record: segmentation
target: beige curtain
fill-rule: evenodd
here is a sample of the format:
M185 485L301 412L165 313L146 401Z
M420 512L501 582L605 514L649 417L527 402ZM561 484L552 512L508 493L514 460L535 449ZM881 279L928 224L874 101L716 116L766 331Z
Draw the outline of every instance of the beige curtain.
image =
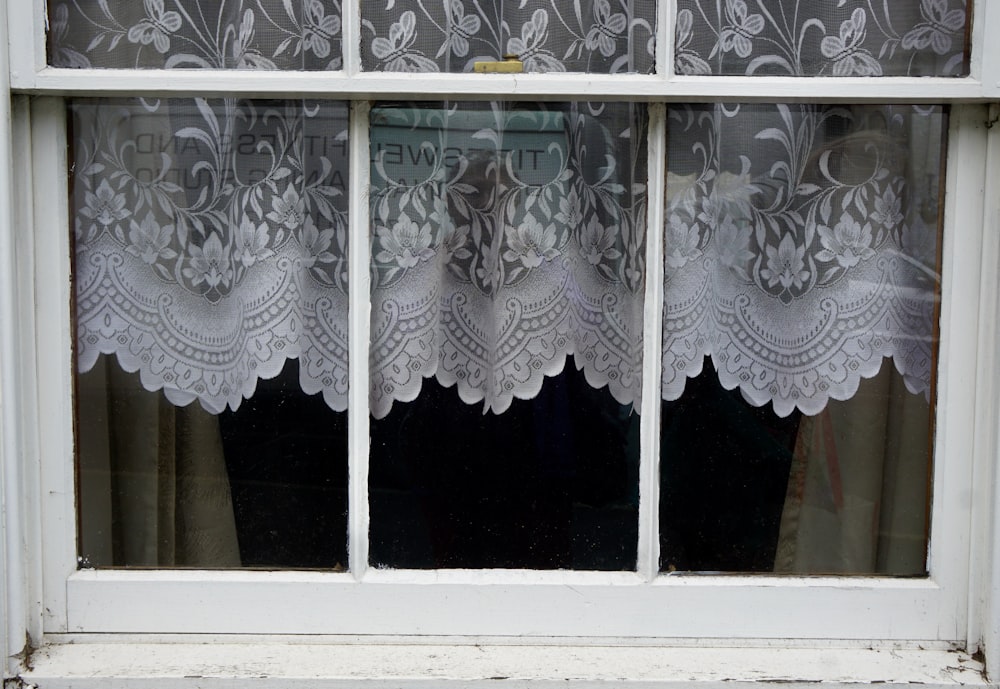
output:
M930 406L923 396L910 394L889 361L875 378L863 380L856 395L846 402L832 401L819 415L802 418L797 438L779 536L775 567L776 572L819 573L870 573L900 575L920 575L926 573L929 491L929 447L933 429Z
M197 403L177 408L165 400L162 394L146 392L136 378L102 356L92 371L78 376L77 436L79 461L80 549L83 566L188 567L211 568L239 567L240 561L231 497L217 418L203 410Z

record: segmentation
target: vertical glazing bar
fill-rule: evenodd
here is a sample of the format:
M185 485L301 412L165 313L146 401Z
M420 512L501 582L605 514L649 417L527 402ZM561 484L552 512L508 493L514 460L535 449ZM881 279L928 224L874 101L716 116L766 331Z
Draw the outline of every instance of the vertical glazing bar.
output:
M657 4L658 11L657 22L656 61L656 70L657 74L668 80L674 77L674 30L676 10L676 0L666 0Z
M341 12L343 68L346 75L352 76L358 74L361 70L360 44L361 40L361 25L360 0L342 0Z
M646 234L646 276L644 305L642 405L641 410L639 535L638 544L638 573L647 580L655 579L659 568L659 444L660 422L660 378L663 296L663 265L662 261L665 190L666 144L666 106L661 103L649 104L648 167L648 220Z
M352 103L350 131L349 274L350 309L349 318L349 361L350 381L348 417L349 421L348 441L350 486L349 491L349 557L350 569L356 579L363 578L368 562L369 513L368 496L369 426L368 400L369 380L370 303L369 182L369 102L356 100Z

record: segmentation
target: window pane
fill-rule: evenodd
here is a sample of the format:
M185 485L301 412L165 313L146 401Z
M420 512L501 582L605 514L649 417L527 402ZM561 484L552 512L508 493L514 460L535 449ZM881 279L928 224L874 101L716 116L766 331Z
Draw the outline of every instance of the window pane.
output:
M142 0L48 0L49 34L49 64L60 67L81 68L172 68L334 70L341 68L341 0Z
M661 553L663 569L923 574L925 570L934 369L940 279L938 255L946 116L941 107L773 105L671 106L669 128L663 360Z
M364 69L370 71L435 72L472 72L476 61L495 61L510 57L521 60L525 72L649 73L653 71L657 3L653 0L585 0L572 3L538 0L487 0L480 2L456 0L440 3L399 2L380 0L361 0L363 33L362 56Z
M372 110L372 391L371 524L373 562L390 567L505 567L634 569L636 556L637 450L633 404L639 400L646 172L645 109L627 104L561 104L539 106L480 103L378 106Z
M636 564L638 513L638 416L627 406L618 404L606 391L592 388L569 360L565 372L546 382L539 394L531 400L516 400L500 415L463 403L455 393L433 380L426 381L417 401L396 404L387 417L373 421L370 474L371 510L371 561L380 568L499 568L633 570Z
M78 432L82 563L98 566L341 566L346 562L347 226L347 106L341 103L196 99L192 101L76 100L70 106L73 139L72 182L78 363Z
M890 3L867 0L782 0L775 2L768 0L677 0L675 70L677 74L823 76L968 76L970 18L966 0L894 0Z

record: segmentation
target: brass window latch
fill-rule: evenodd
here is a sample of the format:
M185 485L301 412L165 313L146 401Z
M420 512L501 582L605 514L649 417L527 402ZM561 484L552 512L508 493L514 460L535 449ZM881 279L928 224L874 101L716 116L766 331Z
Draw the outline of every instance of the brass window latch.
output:
M476 61L474 64L474 72L479 73L523 73L523 62L519 60L517 55L512 54L504 56L502 61Z

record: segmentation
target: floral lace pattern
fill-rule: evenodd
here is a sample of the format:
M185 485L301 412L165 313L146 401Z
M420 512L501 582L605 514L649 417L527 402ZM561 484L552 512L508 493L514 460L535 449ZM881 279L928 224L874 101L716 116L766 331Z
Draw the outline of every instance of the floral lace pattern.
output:
M569 354L594 387L606 387L619 403L638 405L640 397L646 204L645 109L632 104L453 104L379 105L371 111L371 273L372 297L370 409L377 418L418 395L424 378L435 377L466 401L500 413L516 398L533 398L547 377L561 372ZM830 398L846 399L891 356L912 392L930 392L938 294L939 189L946 115L940 107L773 105L671 105L669 117L662 373L663 398L676 400L710 355L721 381L759 405L772 402L777 413L817 413ZM89 371L101 353L115 354L123 367L179 405L198 399L210 412L237 406L290 358L300 358L301 387L341 411L347 405L347 108L343 103L195 99L191 101L107 100L73 102L77 339L80 369Z
M911 392L929 394L936 332L935 319L938 296L938 192L941 179L941 143L946 129L942 109L894 106L710 105L671 107L665 243L662 392L667 401L681 397L687 378L700 374L705 356L711 356L722 384L729 389L739 387L748 400L759 406L772 401L777 414L784 417L796 408L809 415L820 412L829 398L846 399L855 393L860 379L876 375L884 357L892 357Z
M347 405L347 106L342 103L318 103L197 99L193 101L75 101L71 107L75 137L73 168L77 342L80 371L91 370L99 354L115 354L125 371L139 371L148 390L162 390L174 404L187 404L196 399L211 413L234 408L255 391L257 379L277 376L288 358L300 358L301 384L306 393L322 393L331 408L342 411Z
M606 387L621 404L639 404L646 202L645 109L627 104L565 104L544 109L495 103L452 106L383 106L372 111L372 357L371 410L376 419L387 414L394 400L408 401L417 397L424 377L435 376L445 386L457 385L459 396L468 403L483 401L493 412L503 412L514 398L535 397L545 377L560 373L570 353L593 386Z
M397 2L393 0L361 0L363 33L362 54L364 69L371 71L436 72L470 72L475 61L495 61L510 55L522 60L526 72L582 72L611 73L632 72L647 73L653 70L656 4L654 0L578 0L573 3L537 0L515 3L504 0L444 0L440 2Z
M140 0L49 0L49 61L53 66L76 68L180 68L318 70L341 69L341 0Z
M789 0L678 0L676 20L675 71L679 74L699 75L892 76L963 76L968 74L968 14L965 0L840 0L836 1Z

